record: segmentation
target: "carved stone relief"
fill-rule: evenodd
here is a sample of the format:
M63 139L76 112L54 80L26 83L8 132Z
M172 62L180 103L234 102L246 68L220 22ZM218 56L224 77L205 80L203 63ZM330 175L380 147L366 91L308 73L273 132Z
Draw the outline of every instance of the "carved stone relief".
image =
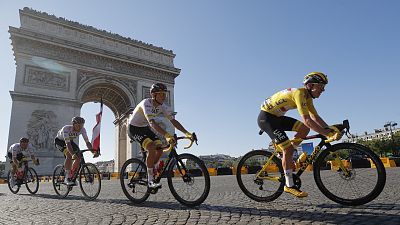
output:
M57 121L57 116L54 112L50 111L42 110L36 110L32 112L31 117L28 123L27 128L27 134L31 142L37 150L42 151L54 149L54 145L53 142L56 135L59 127Z
M25 68L24 85L29 86L37 87L45 89L50 89L63 91L68 92L70 85L70 72L55 71L53 72L43 68L31 66L26 65Z
M118 73L126 74L142 78L156 80L168 83L174 83L174 79L176 75L172 73L137 65L135 64L117 60L108 58L62 47L14 36L12 37L13 41L14 51L51 59L63 61L71 63L110 71Z

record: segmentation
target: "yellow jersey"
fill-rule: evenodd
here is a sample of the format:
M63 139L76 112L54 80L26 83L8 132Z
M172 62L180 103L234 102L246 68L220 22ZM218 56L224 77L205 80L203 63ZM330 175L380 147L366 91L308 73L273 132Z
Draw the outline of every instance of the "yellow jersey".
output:
M297 108L301 116L313 114L311 115L317 115L316 111L313 104L313 99L310 97L307 98L307 90L304 88L289 88L276 93L270 97L265 100L261 106L261 110L272 114L278 116L282 116L289 110Z

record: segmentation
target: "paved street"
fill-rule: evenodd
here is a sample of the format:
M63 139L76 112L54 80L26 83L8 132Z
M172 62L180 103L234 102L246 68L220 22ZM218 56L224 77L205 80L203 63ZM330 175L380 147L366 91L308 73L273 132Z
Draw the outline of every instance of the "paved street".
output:
M117 180L103 181L100 196L96 201L85 201L79 189L75 188L66 199L58 199L50 183L41 183L37 195L30 195L23 186L17 195L12 194L8 189L7 185L0 185L0 224L152 224L281 224L400 224L400 168L387 168L387 182L383 193L375 200L367 205L356 207L346 207L336 204L325 197L317 188L310 172L305 173L302 177L303 189L309 193L309 197L305 199L296 199L284 193L279 199L269 203L261 203L253 201L243 194L237 185L235 176L225 176L211 177L211 192L205 203L194 209L184 207L175 200L169 190L165 179L163 181L163 188L155 195L151 195L146 202L138 206L131 204L123 194Z

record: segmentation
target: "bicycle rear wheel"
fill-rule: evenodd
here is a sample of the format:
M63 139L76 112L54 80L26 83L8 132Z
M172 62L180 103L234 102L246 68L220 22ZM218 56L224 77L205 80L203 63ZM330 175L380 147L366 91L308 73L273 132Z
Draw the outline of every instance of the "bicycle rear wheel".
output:
M52 179L53 187L57 195L63 198L65 198L69 193L72 188L73 187L67 186L64 182L65 172L64 167L61 163L60 165L57 165L54 170Z
M268 166L261 172L260 172L269 159L272 155L272 153L264 150L254 150L244 155L238 164L237 169L236 177L240 188L248 197L256 201L263 202L273 201L280 196L283 192L285 181L284 176L284 172L282 166L281 160L274 156L272 157L272 161L270 161Z
M10 190L13 194L17 194L19 191L20 187L21 186L16 184L16 181L15 176L14 178L11 174L11 169L8 173L7 177L8 185L8 186ZM14 179L14 184L16 185L12 186L11 185L11 179Z
M376 198L382 191L385 185L386 179L386 171L379 157L371 150L365 146L353 143L339 143L321 152L314 164L314 178L318 187L324 195L333 201L340 204L353 206L365 204ZM332 168L325 169L330 164ZM341 163L344 169L340 168Z
M191 154L180 154L174 163L169 166L167 173L168 184L171 192L175 198L182 204L187 206L192 207L199 205L204 202L208 195L210 190L210 179L208 171L203 161L197 157Z
M25 177L25 185L29 193L34 194L38 191L39 185L39 181L38 176L35 170L34 169L29 167L27 173Z
M99 172L97 168L94 164L90 163L84 163L81 168L79 175L79 182L80 188L84 196L88 198L89 200L93 200L97 198L100 192L101 188L101 177Z
M150 193L148 190L147 168L143 161L135 158L131 158L124 163L121 169L120 178L120 183L123 191L127 198L134 203L138 204L143 202L149 197Z

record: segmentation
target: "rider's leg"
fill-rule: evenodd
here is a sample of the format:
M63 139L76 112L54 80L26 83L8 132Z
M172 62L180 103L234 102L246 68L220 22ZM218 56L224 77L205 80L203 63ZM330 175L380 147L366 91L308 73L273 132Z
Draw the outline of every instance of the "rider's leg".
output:
M300 145L303 140L308 134L310 132L310 128L309 128L302 123L303 122L297 121L294 126L292 130L297 132L294 136L294 137L291 141L291 143L295 149L296 148Z
M145 148L148 152L146 163L147 166L148 180L150 182L154 180L154 175L153 171L155 163L160 159L158 158L162 155L158 152L160 152L161 142L159 141L149 141L145 147L144 145ZM162 154L162 149L161 152Z
M67 181L69 177L70 172L72 165L72 157L70 153L68 151L64 151L65 157L64 167L65 173L64 178L65 176L65 181Z

